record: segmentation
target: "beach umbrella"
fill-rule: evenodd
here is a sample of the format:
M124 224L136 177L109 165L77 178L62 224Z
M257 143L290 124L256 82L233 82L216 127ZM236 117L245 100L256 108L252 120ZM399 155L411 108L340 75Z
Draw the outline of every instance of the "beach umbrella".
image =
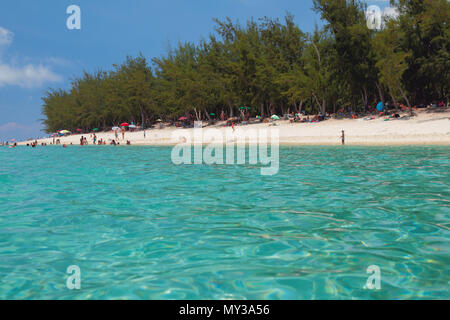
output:
M182 121L187 120L187 117L181 117L177 120Z
M156 122L162 122L162 120L161 119L157 119Z
M275 115L272 115L271 119L276 120L280 120L279 116Z
M94 128L93 131L99 131L99 129L98 128Z
M129 124L125 122L121 124L120 123L120 127L128 127L129 125Z
M82 132L82 130L80 129L75 130L78 132Z
M112 127L112 129L113 131L121 129L119 127L115 126L116 127Z
M59 133L64 134L68 134L71 132L67 130L62 130L60 131L59 132Z
M137 126L133 124L128 126L130 127L129 128L133 129L137 128Z

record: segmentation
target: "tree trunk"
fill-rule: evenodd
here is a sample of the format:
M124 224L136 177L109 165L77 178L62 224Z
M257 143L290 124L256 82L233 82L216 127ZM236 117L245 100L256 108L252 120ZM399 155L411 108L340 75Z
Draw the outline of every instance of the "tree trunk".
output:
M144 129L144 122L145 122L143 109L141 105L139 105L139 107L141 115L141 125Z
M322 108L320 103L317 97L314 92L312 94L318 106L319 110Z
M362 96L364 105L364 114L367 110L368 102L368 95L367 90L365 86L363 86Z
M231 101L228 102L229 107L229 111L230 117L229 115L230 118L233 117L233 107L231 103Z
M383 106L385 105L385 101L383 95L380 85L379 86L378 82L376 82L376 86L377 86L380 98L381 102L382 100Z
M201 111L197 111L197 110L195 107L194 110L196 117L197 121L200 121L201 119Z
M272 102L270 102L270 114L274 115L275 114L275 110L274 106Z
M391 97L395 106L395 109L398 113L398 107L397 102L394 95L392 90L390 86L388 86L388 87L390 94Z
M405 93L401 87L402 86L398 86L398 88L400 91L403 97L406 101L410 111L410 115L412 116L414 115L413 112L412 107Z

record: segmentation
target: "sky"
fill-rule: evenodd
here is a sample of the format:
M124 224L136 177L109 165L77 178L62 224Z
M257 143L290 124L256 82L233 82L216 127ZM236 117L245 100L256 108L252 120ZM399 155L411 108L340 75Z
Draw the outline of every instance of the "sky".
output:
M214 25L213 18L227 18L244 23L251 18L257 19L265 16L282 19L287 12L293 14L296 22L303 31L311 32L316 24L321 25L320 17L312 10L312 0L134 0L41 0L37 1L23 0L2 0L0 4L0 141L34 138L45 136L41 122L42 97L49 88L69 89L71 79L82 74L83 70L92 72L98 69L110 69L113 64L118 64L124 61L127 55L137 56L140 52L149 59L166 54L170 46L185 41L197 42L213 32ZM65 12L70 5L78 5L81 10L81 30L68 30L66 22L70 15ZM379 5L383 10L388 4L388 0L374 0L367 3Z

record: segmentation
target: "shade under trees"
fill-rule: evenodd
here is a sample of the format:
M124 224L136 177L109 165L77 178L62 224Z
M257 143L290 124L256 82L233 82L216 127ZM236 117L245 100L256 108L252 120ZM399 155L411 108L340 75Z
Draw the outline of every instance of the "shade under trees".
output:
M385 21L383 30L372 30L367 27L364 2L356 0L314 0L314 9L324 21L324 25L310 33L304 32L295 24L293 15L288 15L281 21L265 17L256 21L252 20L242 25L229 19L217 20L214 32L206 39L197 44L181 43L165 55L149 60L141 54L135 58L129 57L120 65L115 65L108 71L87 72L72 81L70 90L50 89L43 98L44 124L48 133L63 129L77 129L108 128L127 120L147 126L159 119L170 121L189 115L197 119L209 119L211 114L219 115L223 112L230 116L236 115L243 106L249 107L253 115L267 116L304 111L309 114L332 113L343 107L351 107L354 111L365 112L379 101L389 101L391 105L401 103L410 106L444 100L448 102L450 78L450 30L450 3L445 0L403 0L391 1L391 5L397 8L399 16Z

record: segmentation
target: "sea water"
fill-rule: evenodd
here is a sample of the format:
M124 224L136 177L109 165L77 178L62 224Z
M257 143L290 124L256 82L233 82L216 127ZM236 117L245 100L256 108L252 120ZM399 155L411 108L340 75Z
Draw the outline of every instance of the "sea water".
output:
M280 147L280 172L272 176L261 176L259 165L173 165L170 147L48 147L11 149L0 147L0 299L449 299L450 264L450 148L435 146L407 147ZM67 285L69 266L79 266L81 289L70 290ZM371 289L366 285L373 273L366 271L371 265L379 268L380 287Z

